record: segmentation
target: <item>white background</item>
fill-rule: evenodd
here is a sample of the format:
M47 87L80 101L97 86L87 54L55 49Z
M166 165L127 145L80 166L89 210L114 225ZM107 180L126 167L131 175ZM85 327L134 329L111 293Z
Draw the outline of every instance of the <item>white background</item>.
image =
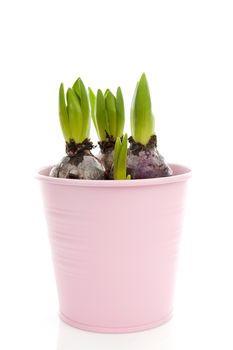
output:
M232 143L233 123L233 2L224 0L122 1L68 1L10 1L1 1L0 10L0 111L1 173L0 191L1 207L0 270L0 349L13 349L87 350L124 349L190 350L195 349L232 349L233 311L233 238L232 209L233 187ZM58 304L46 228L38 183L34 178L36 168L55 163L64 155L64 146L57 115L57 91L62 80L67 88L80 75L87 86L115 89L120 84L124 93L127 115L135 84L143 71L147 73L152 95L160 151L168 161L187 164L193 168L193 176L190 187L179 263L173 321L155 330L130 335L107 335L93 334L72 329L59 321L57 316Z

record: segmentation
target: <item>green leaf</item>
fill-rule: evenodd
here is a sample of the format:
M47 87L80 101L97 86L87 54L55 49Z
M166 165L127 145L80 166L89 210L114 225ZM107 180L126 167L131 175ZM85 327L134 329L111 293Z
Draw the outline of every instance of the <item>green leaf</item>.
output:
M132 104L131 113L131 129L132 135L135 141L145 145L149 142L150 137L154 134L154 119L151 108L151 101L149 88L145 74L143 73L137 86L136 89Z
M109 136L111 136L115 137L116 135L117 118L116 105L116 100L114 96L111 92L112 91L108 90L105 96L105 102L107 117L107 123L109 132Z
M106 139L106 117L105 104L105 100L102 92L99 88L97 92L96 103L96 121L98 128L98 132L100 140L102 140L102 141Z
M134 139L135 135L135 120L136 122L135 113L134 106L135 104L136 96L139 82L137 82L134 92L134 93L131 106L131 113L130 118L131 116L130 120L131 126L131 134Z
M75 93L74 92L70 87L67 92L67 107L69 118L69 122L72 138L76 143L80 143L82 142L81 138L82 130L83 119L82 112L79 100Z
M108 89L106 89L104 94L104 98L106 98L107 94L111 91Z
M123 180L130 179L130 178L127 174L127 152L128 138L126 133L121 144L120 138L118 136L115 144L114 155L114 179L117 180Z
M122 179L122 180L126 179L127 175L126 174L127 153L127 149L128 139L127 134L125 134L123 139L121 147L118 158L117 171L117 173L118 179Z
M69 117L67 111L66 103L65 99L64 88L63 84L61 84L59 90L59 115L60 123L64 138L65 138L65 141L69 142L69 141L71 137L71 133L69 125Z
M80 81L82 79L78 78L75 82L72 87L73 91L74 91L78 98L81 105L81 96Z
M96 97L92 89L89 86L88 90L89 94L89 98L91 107L91 115L95 128L97 132L98 135L98 128L96 120L95 109Z
M124 102L122 92L120 87L118 87L116 97L116 105L117 119L116 136L117 137L122 137L124 128L125 118Z
M79 99L80 104L82 112L82 119L83 117L82 124L82 129L80 137L81 142L85 140L85 139L89 137L90 129L90 110L88 97L86 89L81 79L79 77L74 84L73 89Z
M117 179L117 169L118 169L117 167L119 154L121 146L121 142L120 137L117 137L115 144L114 151L114 179Z

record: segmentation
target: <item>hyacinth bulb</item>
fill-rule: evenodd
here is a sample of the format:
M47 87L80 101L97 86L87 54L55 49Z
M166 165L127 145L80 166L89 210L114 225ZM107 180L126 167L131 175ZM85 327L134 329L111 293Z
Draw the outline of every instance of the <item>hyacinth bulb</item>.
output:
M129 138L130 146L128 152L127 168L129 173L133 179L138 179L160 177L172 175L172 170L158 151L157 148L157 138L154 131L154 125L155 125L149 88L145 73L144 72L136 86L131 107L131 137Z
M62 159L60 163L53 167L50 173L50 176L63 178L84 179L104 179L106 175L104 167L100 160L91 153L91 150L93 146L89 138L91 117L88 97L86 89L81 79L80 78L75 81L72 87L67 90L66 97L63 84L60 85L59 92L59 118L62 131L66 144L66 150L67 156Z
M89 89L89 96L91 107L91 112L93 123L95 127L99 140L100 152L98 156L104 166L106 170L107 175L112 179L111 170L113 165L114 157L114 148L117 137L123 138L123 133L125 120L125 116L124 101L121 89L120 87L117 88L116 96L108 89L103 93L99 88L96 96L90 87Z

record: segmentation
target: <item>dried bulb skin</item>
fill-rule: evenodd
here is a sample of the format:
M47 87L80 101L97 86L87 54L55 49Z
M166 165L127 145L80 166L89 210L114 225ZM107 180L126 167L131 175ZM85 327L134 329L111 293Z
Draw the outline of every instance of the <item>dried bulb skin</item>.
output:
M113 165L114 153L113 149L112 151L102 154L104 153L100 152L98 155L98 158L102 163L105 169L108 176L110 176L111 169Z
M67 156L62 159L60 163L53 167L50 173L50 176L62 178L78 179L97 180L102 180L106 178L105 169L100 161L89 152L85 152L88 153L81 156L79 155L72 157Z
M158 151L156 145L156 138L154 134L150 140L148 144L145 146L135 143L131 136L130 140L129 138L130 146L128 151L127 166L127 173L130 174L132 179L141 179L161 177L172 176L172 170L169 166L165 161L162 155Z
M66 142L66 151L67 155L62 159L60 163L53 167L49 175L53 177L66 178L76 179L80 179L101 180L106 178L106 174L105 169L103 165L99 159L94 156L91 152L93 145L91 141L87 138L81 143L77 143L72 139L68 142Z
M114 158L114 154L115 138L111 137L108 136L106 140L98 142L100 147L100 151L98 155L98 158L102 163L106 171L107 177L110 179L112 179L111 171L113 164Z

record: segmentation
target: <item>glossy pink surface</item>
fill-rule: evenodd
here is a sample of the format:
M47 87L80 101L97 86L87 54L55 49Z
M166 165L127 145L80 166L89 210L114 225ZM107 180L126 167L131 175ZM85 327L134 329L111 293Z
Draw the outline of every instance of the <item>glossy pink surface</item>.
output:
M176 264L181 231L184 204L187 181L192 172L187 168L179 165L171 165L174 172L173 177L139 180L109 181L77 180L52 178L47 176L51 167L43 168L37 177L40 181L41 185L54 265L60 305L60 315L63 320L73 326L83 329L100 332L126 332L142 330L160 325L170 319L172 311Z

